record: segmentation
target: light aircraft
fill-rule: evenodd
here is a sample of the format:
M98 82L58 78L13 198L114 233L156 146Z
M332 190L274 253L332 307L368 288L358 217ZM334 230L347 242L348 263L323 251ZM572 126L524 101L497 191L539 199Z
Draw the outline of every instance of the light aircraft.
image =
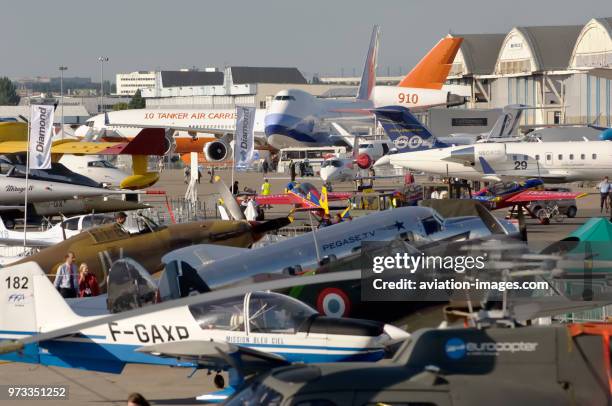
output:
M204 153L208 161L223 161L232 158L232 137L235 130L236 114L236 109L135 109L104 113L88 119L85 124L75 131L76 136L87 138L98 134L103 140L128 140L133 138L144 128L165 128L169 130L169 135L166 139L165 146L165 153L171 152L181 154L185 161L191 152ZM264 131L263 125L265 110L257 108L254 125L254 132L257 140L263 141Z
M165 265L160 281L160 294L163 299L187 296L195 291L202 292L224 288L237 284L244 284L286 275L301 275L317 269L321 265L338 260L359 250L364 241L391 241L395 239L417 240L422 239L440 240L450 238L477 238L495 233L516 234L516 229L511 224L494 218L482 207L482 217L472 216L444 219L436 210L426 207L401 207L396 209L377 212L323 228L262 247L248 250L228 247L221 248L203 244L176 250L165 255L162 259ZM349 313L348 306L340 309L339 313L324 308L326 315L342 316ZM327 302L334 292L322 291L316 301ZM469 201L465 205L479 205L479 202Z
M378 160L374 166L393 165L448 177L475 180L503 181L522 179L538 178L547 183L557 183L579 181L598 180L608 175L612 162L612 141L554 142L484 142L466 146L452 146L441 142L434 136L405 108L390 106L378 110L376 114L388 135L394 142L400 153L387 155Z
M523 208L534 218L538 218L543 223L548 223L545 210L534 212L530 209L530 203L535 202L557 202L577 199L586 196L586 193L582 193L558 191L550 191L543 188L544 182L540 179L529 179L529 180L518 182L505 182L497 183L482 189L472 195L472 199L478 200L484 203L486 207L492 210L506 208L520 209ZM572 210L567 213L568 217L574 217L576 214L576 206Z
M29 247L46 247L54 245L74 236L85 230L114 222L114 217L110 215L98 214L86 214L67 218L43 231L28 231L25 235L25 245ZM8 230L0 217L0 244L7 245L24 245L24 233L21 231ZM138 229L128 229L127 231L138 232Z
M442 89L454 58L462 42L462 38L444 38L429 52L397 86L376 86L376 70L380 29L376 25L373 30L357 97L353 100L338 100L317 98L306 91L294 89L284 90L276 94L268 109L265 119L265 130L268 144L278 149L299 146L326 146L341 143L352 145L352 140L331 133L327 120L336 121L341 118L345 119L359 115L371 115L367 110L375 107L391 105L402 105L414 108L424 109L438 105L452 105L464 103L465 99Z
M86 176L100 184L109 187L119 187L125 179L131 176L116 167L107 160L99 156L83 155L63 155L58 161L72 171Z
M141 130L135 138L129 142L122 141L118 142L85 142L66 139L54 141L51 147L51 153L54 161L58 160L65 154L100 155L131 155L133 172L120 183L120 187L124 189L142 189L150 186L157 182L160 175L156 172L147 172L148 155L161 156L165 154L164 144L165 136L164 130L160 128L148 128ZM0 126L0 154L4 155L15 154L25 155L27 151L27 123L17 122L2 122ZM64 199L58 196L58 200Z
M292 205L297 208L310 210L314 210L322 214L321 212L328 212L327 202L332 201L349 200L353 193L345 192L328 192L322 188L321 194L311 183L304 182L299 184L292 189L283 194L259 195L253 197L259 205Z
M390 140L361 140L360 136L351 134L338 123L332 123L332 126L347 139L354 137L354 141L352 153L351 157L334 156L327 158L321 163L320 176L325 184L332 184L335 182L342 182L356 180L359 176L361 170L369 169L375 161L391 151L393 144Z
M68 251L75 252L78 262L86 262L91 272L95 274L102 287L105 289L106 275L115 260L125 257L131 257L144 265L152 274L162 268L161 257L168 251L194 244L207 243L240 247L249 247L267 232L289 224L290 220L286 218L276 219L260 222L213 220L175 224L161 226L141 214L139 221L139 231L133 234L118 224L105 225L87 230L52 246L16 263L35 261L49 274L54 274L58 266L62 264Z
M260 364L287 365L293 362L322 362L375 361L383 358L387 346L409 338L407 333L395 327L378 322L350 319L336 319L318 315L316 311L295 299L277 293L257 292L242 294L230 294L211 300L200 299L190 304L168 303L147 306L135 311L144 313L125 312L108 317L98 316L83 317L75 314L54 287L40 267L31 262L0 269L0 294L7 302L0 310L0 340L33 340L16 352L8 352L0 358L6 360L114 373L120 373L127 362L200 368L218 372L230 368L230 386L221 391L201 396L199 400L220 401L232 394L245 376ZM43 339L41 334L53 334L59 329L73 330L68 334L59 334L51 339ZM214 382L223 389L223 378L218 374ZM17 349L19 343L8 344ZM90 327L79 328L84 323Z

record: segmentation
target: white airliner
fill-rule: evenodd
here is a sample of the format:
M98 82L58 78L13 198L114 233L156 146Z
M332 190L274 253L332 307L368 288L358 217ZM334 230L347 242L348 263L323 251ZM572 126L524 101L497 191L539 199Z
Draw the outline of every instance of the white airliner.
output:
M471 145L452 146L439 141L404 107L389 106L377 111L376 115L383 127L398 149L399 153L384 156L375 163L374 167L389 164L437 175L474 180L487 180L496 181L531 178L538 178L551 183L597 180L612 173L612 141L544 142L482 142Z
M327 146L343 142L353 145L349 141L330 133L329 124L325 121L361 115L369 116L368 109L379 106L398 105L423 109L439 105L449 105L462 104L466 99L452 94L443 87L453 60L462 42L462 38L444 38L429 52L397 86L376 86L376 71L380 29L376 25L373 31L357 97L351 100L322 99L302 90L290 89L279 92L271 103L265 118L265 128L268 144L276 148L282 148L302 146Z
M104 139L125 138L131 139L137 135L142 128L153 127L169 128L174 133L168 149L180 154L188 154L192 152L204 152L208 161L222 161L231 157L232 136L235 130L236 114L236 109L136 109L111 112L97 115L87 120L85 124L75 131L76 137L89 137L99 133ZM254 131L256 137L264 137L264 122L265 110L257 108L255 116Z

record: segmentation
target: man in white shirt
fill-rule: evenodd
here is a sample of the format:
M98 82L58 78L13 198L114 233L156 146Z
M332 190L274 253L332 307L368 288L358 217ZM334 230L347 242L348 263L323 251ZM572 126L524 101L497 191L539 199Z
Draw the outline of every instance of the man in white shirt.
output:
M78 276L77 267L75 263L76 258L74 252L67 252L64 263L58 267L54 283L54 285L61 295L65 298L76 298L78 295Z
M600 213L603 213L604 208L604 206L607 213L608 211L608 200L611 187L608 176L605 176L601 182L597 186L600 192Z

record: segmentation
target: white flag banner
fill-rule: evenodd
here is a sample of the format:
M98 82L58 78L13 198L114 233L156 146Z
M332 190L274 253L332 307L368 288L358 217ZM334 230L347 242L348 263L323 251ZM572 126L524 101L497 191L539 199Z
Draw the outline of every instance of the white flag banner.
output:
M42 105L31 105L30 122L30 130L28 151L29 159L29 169L51 169L51 149L53 133L54 106Z
M236 170L243 171L247 170L253 161L254 157L254 122L256 109L253 107L249 107L237 106L237 110L236 129L234 137L234 165Z

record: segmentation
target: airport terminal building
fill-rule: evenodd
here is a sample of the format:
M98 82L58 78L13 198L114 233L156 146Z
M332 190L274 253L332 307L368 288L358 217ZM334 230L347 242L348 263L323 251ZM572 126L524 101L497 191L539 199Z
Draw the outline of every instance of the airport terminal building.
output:
M525 114L523 124L545 123L550 124L592 123L603 126L612 127L612 18L593 18L583 26L558 26L516 27L506 34L453 34L457 37L463 37L464 41L455 59L449 77L449 83L468 85L473 91L467 107L498 108L508 104L525 104L535 107Z

